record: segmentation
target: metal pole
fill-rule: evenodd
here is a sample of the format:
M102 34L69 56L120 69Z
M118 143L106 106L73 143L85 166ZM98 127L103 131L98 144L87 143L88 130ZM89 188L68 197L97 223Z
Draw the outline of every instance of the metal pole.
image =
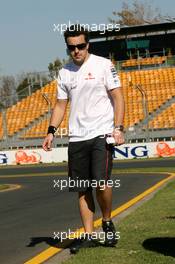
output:
M2 118L3 132L3 139L5 144L5 148L8 148L8 131L7 124L6 113L6 109L5 107L2 111Z
M47 94L45 93L42 94L42 95L45 100L46 101L48 106L48 111L50 115L51 113L51 103L50 99L49 99Z
M42 95L45 100L46 100L48 107L48 117L52 116L51 115L51 100L49 99L47 94L45 93L42 94ZM54 142L53 141L53 146L55 146Z

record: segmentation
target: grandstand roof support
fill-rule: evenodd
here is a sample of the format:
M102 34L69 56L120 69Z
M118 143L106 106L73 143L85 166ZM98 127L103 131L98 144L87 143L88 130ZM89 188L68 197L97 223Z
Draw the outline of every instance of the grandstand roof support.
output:
M3 132L3 140L6 147L8 147L9 143L8 132L7 124L6 113L6 109L5 107L2 111L2 118Z
M148 109L148 105L146 93L145 92L141 85L142 84L137 84L133 87L135 88L141 93L142 99L142 105L143 109L144 119L147 119L149 115ZM146 142L149 142L150 140L149 130L149 126L148 121L145 125L146 133Z

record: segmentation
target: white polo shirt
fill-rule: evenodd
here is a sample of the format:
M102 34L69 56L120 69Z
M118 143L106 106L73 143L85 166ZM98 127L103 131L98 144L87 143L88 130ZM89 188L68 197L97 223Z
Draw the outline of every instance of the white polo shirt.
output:
M69 133L69 141L71 142L87 140L92 138L112 132L114 127L114 112L112 100L108 92L108 91L121 86L120 81L114 66L110 60L96 55L90 54L87 60L80 66L75 65L73 62L65 65L59 72L59 76L57 80L58 86L58 91L57 99L70 99Z

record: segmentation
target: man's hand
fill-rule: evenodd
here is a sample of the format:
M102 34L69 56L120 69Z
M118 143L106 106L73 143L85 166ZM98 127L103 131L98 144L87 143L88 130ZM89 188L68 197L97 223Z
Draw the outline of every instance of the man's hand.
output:
M115 128L112 134L113 138L115 139L115 143L116 145L120 145L124 144L125 140L124 138L124 134L123 131L117 130Z
M52 149L51 148L52 142L54 137L52 133L49 133L44 140L43 144L42 145L43 149L46 151L51 151Z

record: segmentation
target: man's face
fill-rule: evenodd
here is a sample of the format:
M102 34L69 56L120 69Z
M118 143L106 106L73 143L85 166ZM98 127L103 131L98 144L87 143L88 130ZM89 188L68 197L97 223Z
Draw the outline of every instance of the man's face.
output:
M71 56L75 64L80 65L82 65L85 60L86 60L88 56L88 51L89 45L90 44L86 43L84 35L79 35L81 36L69 37L67 39L67 46ZM78 46L79 45L81 46Z

